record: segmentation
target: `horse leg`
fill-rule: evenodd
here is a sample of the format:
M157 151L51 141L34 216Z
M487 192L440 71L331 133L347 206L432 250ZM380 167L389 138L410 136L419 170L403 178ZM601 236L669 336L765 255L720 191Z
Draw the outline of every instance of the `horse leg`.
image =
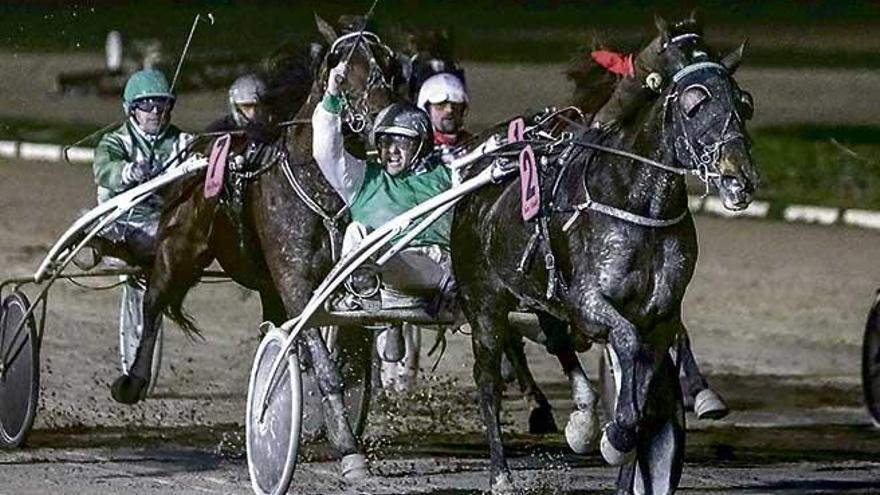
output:
M166 308L170 308L169 315L184 331L191 335L198 335L198 331L191 320L182 312L182 302L188 291L198 282L202 270L210 263L211 259L207 252L191 252L192 256L185 255L186 250L172 249L172 243L163 242L160 246L143 300L143 325L142 338L128 374L118 377L111 387L111 394L116 401L125 404L134 404L144 399L151 377L152 362L158 331L159 318Z
M694 411L699 419L721 419L729 413L729 408L719 394L710 388L694 357L688 334L683 324L678 336L678 358L681 364L683 373L680 378L681 388L688 401L692 401Z
M118 403L133 404L144 399L151 377L152 360L158 332L158 325L161 314L167 310L168 315L188 336L200 335L194 323L183 311L182 304L187 292L198 282L204 268L214 260L208 245L215 203L200 202L200 197L194 196L168 213L160 227L146 292L143 299L143 324L142 337L129 372L117 378L111 386L111 395Z
M513 335L503 345L504 356L509 361L511 369L519 385L521 393L531 406L529 417L529 432L533 434L541 434L554 433L558 431L552 412L552 408L544 393L538 386L528 366L524 351L524 343L522 337L518 335Z
M278 326L282 325L285 321L287 317L282 300L276 291L273 289L263 289L259 292L261 300L262 315L263 321L268 321Z
M618 493L633 494L651 494L664 495L674 493L680 481L683 463L685 439L685 420L681 394L677 378L678 372L667 353L656 372L651 383L645 408L645 413L639 428L637 443L637 457L635 461L621 467L618 476Z
M365 457L360 451L358 442L348 421L343 395L343 379L323 340L319 328L307 328L304 332L305 345L310 355L314 373L321 394L323 398L325 425L329 440L342 456L342 473L345 478L352 481L362 479L368 475L367 462Z
M636 439L636 432L641 416L657 357L642 343L636 327L618 312L609 301L599 294L587 295L585 307L580 310L592 320L598 322L610 328L609 337L621 382L618 392L615 410L613 418L606 426L601 439L600 446L603 457L610 465L618 466L631 461L635 455Z
M499 415L501 390L500 364L504 341L509 339L507 324L507 309L499 310L499 304L487 304L485 297L481 304L464 296L463 308L471 325L472 333L472 346L474 354L474 364L473 373L480 397L480 404L490 450L491 476L491 488L494 495L513 493L514 489L509 468L504 455Z
M392 360L387 357L389 350L388 342L392 340L388 338L390 329L382 332L377 337L376 346L381 358L379 362L381 383L384 390L402 393L411 391L416 383L419 369L421 338L421 328L405 322L401 325L403 349L399 350L402 355L399 359Z
M565 429L566 440L572 450L582 455L592 449L598 439L600 430L597 411L598 395L594 386L587 376L578 358L574 348L574 343L568 332L568 324L546 313L537 313L541 327L547 337L546 347L549 352L557 357L564 372L568 378L572 389L572 397L577 409L571 413Z

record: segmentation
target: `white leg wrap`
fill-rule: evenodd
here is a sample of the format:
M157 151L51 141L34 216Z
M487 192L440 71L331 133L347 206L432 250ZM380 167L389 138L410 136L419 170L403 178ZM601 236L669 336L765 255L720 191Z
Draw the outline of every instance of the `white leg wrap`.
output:
M570 416L565 428L565 435L567 443L574 452L578 454L586 454L595 448L599 437L600 430L598 418L594 407L592 410L586 411L577 410L572 412Z
M356 481L365 479L369 474L367 461L364 455L357 453L344 456L340 463L343 477L348 481Z
M492 495L514 495L517 493L508 473L504 473L497 476L493 481L491 489Z
M619 466L631 462L635 457L635 449L633 449L629 452L621 452L614 447L608 439L607 435L603 431L600 444L600 450L603 457L608 464L612 466Z
M729 413L729 409L720 396L710 389L704 389L697 394L694 401L694 411L699 419L720 419L724 417Z

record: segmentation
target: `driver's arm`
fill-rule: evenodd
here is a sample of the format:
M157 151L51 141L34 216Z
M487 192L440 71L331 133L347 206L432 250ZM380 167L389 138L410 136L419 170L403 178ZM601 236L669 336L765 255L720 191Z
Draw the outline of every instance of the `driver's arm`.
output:
M312 117L313 143L313 156L326 179L348 205L350 205L363 185L366 169L366 163L345 151L343 144L340 113L341 109L341 98L330 89L336 86L328 84L328 91L325 95L323 101L317 105ZM335 69L331 73L331 79L335 76Z
M111 191L116 194L130 188L133 184L128 183L125 179L124 170L131 165L131 160L120 139L110 132L102 137L95 151L93 170L95 184Z

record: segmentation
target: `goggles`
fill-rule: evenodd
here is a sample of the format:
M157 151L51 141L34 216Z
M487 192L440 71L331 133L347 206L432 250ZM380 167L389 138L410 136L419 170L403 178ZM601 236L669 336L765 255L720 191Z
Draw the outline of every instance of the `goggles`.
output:
M376 143L379 148L388 148L393 144L400 148L406 148L415 147L417 144L417 140L412 137L395 134L379 134L376 138Z
M174 102L172 99L159 97L153 97L151 98L146 98L135 100L131 105L132 108L138 110L149 113L155 111L158 113L164 113L171 110L173 107Z

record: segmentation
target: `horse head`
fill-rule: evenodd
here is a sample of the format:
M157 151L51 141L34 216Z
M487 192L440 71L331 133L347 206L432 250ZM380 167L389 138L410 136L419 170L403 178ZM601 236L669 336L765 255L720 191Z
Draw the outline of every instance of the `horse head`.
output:
M423 29L417 30L413 29L406 32L403 44L401 61L402 69L408 83L409 96L412 101L416 101L419 89L425 80L438 73L445 72L455 74L460 80L465 81L464 71L454 54L454 43L451 33L446 29L427 30Z
M743 46L721 59L714 58L703 40L701 27L693 18L670 25L658 17L656 23L660 35L635 57L635 79L644 91L649 91L661 103L663 142L669 153L681 167L699 170L699 175L707 184L710 180L718 189L725 208L732 210L742 210L750 204L758 178L757 170L750 152L750 140L744 123L752 117L753 107L751 95L738 86L733 76L742 57Z
M316 16L319 30L330 43L318 72L317 81L323 94L329 70L340 62L347 61L346 80L342 82L343 119L351 131L365 138L372 127L372 120L379 111L397 99L402 76L398 59L394 51L385 44L375 33L368 31L351 31L340 35L325 21Z

